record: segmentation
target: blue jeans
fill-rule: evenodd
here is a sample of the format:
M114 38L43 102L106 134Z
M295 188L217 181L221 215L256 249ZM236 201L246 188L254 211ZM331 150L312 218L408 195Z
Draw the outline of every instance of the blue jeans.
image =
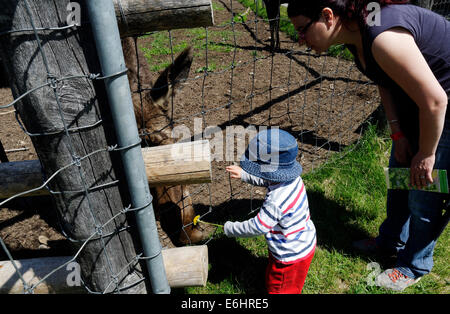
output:
M436 242L442 230L443 219L442 214L446 202L449 198L449 194L420 191L388 190L387 199L387 217L380 227L379 231L379 235L376 240L378 245L387 250L392 250L398 253L396 268L405 275L412 278L417 278L429 273L433 266L433 253ZM448 178L450 173L450 121L447 121L437 149L434 169L446 169ZM399 166L394 157L395 146L393 144L389 166L394 168Z

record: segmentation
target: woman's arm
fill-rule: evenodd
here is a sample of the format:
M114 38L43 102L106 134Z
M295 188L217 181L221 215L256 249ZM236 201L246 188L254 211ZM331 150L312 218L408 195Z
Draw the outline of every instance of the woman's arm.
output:
M431 174L435 161L435 154L437 147L443 128L447 103L447 95L437 80L416 44L413 37L410 32L402 28L394 28L379 34L374 41L372 47L372 52L377 62L380 66L409 96L417 105L419 109L419 151L413 158L411 164L411 184L421 188L432 182L432 178Z

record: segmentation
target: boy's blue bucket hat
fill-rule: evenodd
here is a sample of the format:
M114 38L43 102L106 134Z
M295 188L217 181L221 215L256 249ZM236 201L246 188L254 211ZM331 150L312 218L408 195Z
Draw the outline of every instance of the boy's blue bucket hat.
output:
M272 128L260 132L251 140L247 149L241 159L240 164L241 168L248 173L257 177L274 182L286 182L296 179L302 172L302 166L295 160L298 153L298 146L295 138L287 132L276 128Z

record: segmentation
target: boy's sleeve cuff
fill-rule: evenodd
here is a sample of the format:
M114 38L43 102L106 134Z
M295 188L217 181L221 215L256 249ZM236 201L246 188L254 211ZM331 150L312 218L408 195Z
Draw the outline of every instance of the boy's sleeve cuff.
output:
M241 181L246 182L250 181L249 180L249 175L246 171L242 169L241 176Z
M229 221L225 222L224 227L224 233L227 237L231 237L231 235L230 231L231 225L230 227L231 223L232 222Z

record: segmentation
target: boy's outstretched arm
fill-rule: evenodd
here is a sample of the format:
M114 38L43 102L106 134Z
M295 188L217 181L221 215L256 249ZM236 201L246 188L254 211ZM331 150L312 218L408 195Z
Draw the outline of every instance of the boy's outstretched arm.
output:
M248 220L241 222L236 221L236 222L227 221L224 225L224 232L227 237L252 237L261 235L265 234L271 230L278 222L280 218L276 205L270 202L266 201L261 208L258 214L254 217Z

